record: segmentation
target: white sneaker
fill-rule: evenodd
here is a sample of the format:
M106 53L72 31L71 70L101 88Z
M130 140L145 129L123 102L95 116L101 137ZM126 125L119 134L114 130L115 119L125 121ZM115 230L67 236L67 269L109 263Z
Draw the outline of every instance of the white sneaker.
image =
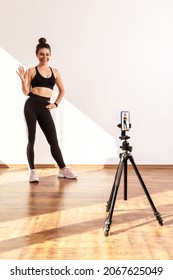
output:
M29 179L30 184L31 183L35 183L39 182L39 179L37 175L35 170L31 170L30 172Z
M78 178L76 177L78 176L73 173L72 172L69 168L65 167L59 170L59 172L58 177L61 178L74 179Z

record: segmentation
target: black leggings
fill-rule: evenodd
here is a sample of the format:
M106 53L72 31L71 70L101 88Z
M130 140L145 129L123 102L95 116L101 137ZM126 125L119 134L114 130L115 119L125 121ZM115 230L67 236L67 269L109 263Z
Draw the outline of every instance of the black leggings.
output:
M65 167L65 165L60 148L58 144L58 141L55 127L50 111L45 107L49 104L50 98L42 97L37 95L30 92L29 95L30 96L25 103L24 112L25 117L28 129L28 136L27 155L29 166L32 170L35 168L34 163L34 146L36 130L36 122L37 120L42 130L45 135L48 142L50 146L51 152L52 155L59 167L61 168Z

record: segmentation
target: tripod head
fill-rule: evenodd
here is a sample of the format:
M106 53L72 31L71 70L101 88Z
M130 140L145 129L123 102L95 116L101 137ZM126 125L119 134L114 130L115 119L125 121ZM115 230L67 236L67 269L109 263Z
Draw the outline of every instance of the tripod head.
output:
M124 139L126 140L122 142L122 146L119 147L122 149L122 150L128 152L126 151L131 152L132 150L132 146L129 146L129 142L127 142L127 140L129 138L131 138L129 137L126 139Z
M121 131L121 136L119 137L121 140L125 140L122 142L122 146L119 147L124 151L128 151L131 152L132 150L132 146L129 146L129 142L128 144L127 139L131 139L130 138L127 134L126 136L126 131ZM120 125L116 125L119 127L121 127L121 124L118 124Z

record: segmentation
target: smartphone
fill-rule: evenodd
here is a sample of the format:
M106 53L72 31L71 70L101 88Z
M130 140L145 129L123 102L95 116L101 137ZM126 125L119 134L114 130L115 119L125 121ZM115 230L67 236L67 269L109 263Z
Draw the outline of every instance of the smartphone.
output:
M121 117L120 115L121 121L121 130L124 131L129 131L130 129L130 112L128 111L121 111Z

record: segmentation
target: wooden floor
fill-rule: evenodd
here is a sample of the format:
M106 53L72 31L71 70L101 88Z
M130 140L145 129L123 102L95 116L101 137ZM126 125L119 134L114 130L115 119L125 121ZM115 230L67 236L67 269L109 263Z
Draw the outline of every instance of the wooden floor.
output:
M162 217L164 225L160 226L154 215L150 205L136 176L133 170L129 167L128 174L128 201L123 201L123 182L121 182L115 207L111 226L108 237L104 237L103 225L108 213L106 213L106 203L109 197L116 171L116 168L105 168L101 166L76 166L72 169L78 174L78 180L57 179L57 172L56 168L50 168L38 169L40 180L40 184L28 184L28 173L27 169L11 168L0 168L0 260L36 260L40 259L45 260L107 260L127 260L131 259L148 260L173 260L173 169L169 168L138 168L155 205Z

